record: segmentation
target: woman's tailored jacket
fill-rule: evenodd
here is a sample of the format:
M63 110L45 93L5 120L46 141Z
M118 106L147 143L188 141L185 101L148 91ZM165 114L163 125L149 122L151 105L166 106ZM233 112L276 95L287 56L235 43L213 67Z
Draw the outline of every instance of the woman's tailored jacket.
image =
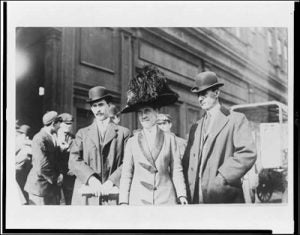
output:
M164 132L158 128L155 141L155 148L151 150L148 147L143 131L136 132L134 136L129 139L125 149L125 153L121 178L119 202L122 203L127 203L130 205L149 205L172 204L176 204L179 197L186 196L186 191L179 152L178 146L177 146L174 134Z
M119 186L119 184L121 173L121 168L124 152L124 147L127 140L130 135L130 131L126 128L110 122L107 128L104 140L101 148L97 125L95 120L91 125L78 131L71 147L69 161L69 169L76 177L72 200L72 205L99 205L99 198L95 197L82 196L80 192L81 185L87 185L88 179L93 175L95 176L103 183L109 179L113 182L114 185Z

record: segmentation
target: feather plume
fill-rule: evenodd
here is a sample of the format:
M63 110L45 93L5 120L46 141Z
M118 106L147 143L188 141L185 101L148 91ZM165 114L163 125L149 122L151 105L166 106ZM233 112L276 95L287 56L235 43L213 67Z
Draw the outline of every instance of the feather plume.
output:
M156 67L150 65L146 65L140 70L134 78L130 80L129 85L129 90L127 94L128 98L127 103L130 105L139 102L147 102L151 100L156 98L165 87L166 85L166 78L163 72L159 71Z

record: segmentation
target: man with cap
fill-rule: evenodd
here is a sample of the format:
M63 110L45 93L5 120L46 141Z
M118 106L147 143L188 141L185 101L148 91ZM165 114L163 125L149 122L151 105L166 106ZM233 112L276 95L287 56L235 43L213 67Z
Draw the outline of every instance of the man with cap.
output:
M169 114L165 114L162 113L158 114L157 121L158 127L164 131L164 132L171 133L173 134L171 131L172 125L172 119L170 115ZM177 143L179 147L180 157L182 159L186 146L187 142L185 139L179 137L174 134L175 135L175 138Z
M109 108L109 115L111 119L115 124L119 124L120 122L120 113L116 106L113 104L111 104Z
M75 178L76 178L74 174L69 170L68 165L70 150L71 145L75 137L72 133L73 120L73 116L71 114L67 113L63 113L58 116L61 120L60 128L58 130L57 135L57 139L58 145L60 149L59 154L59 163L61 171L62 174L63 172L63 180L62 189L65 202L66 206L71 204L72 195L74 187Z
M213 72L207 71L198 74L195 79L196 86L192 88L192 92L197 95L201 108L206 111L202 116L199 121L192 126L190 130L187 146L183 159L183 168L187 184L190 203L198 204L199 203L244 203L241 178L246 174L256 161L256 149L252 137L249 123L244 114L231 111L219 104L220 87L225 84L218 82L218 76Z
M32 166L31 163L31 158L32 154L31 147L31 141L28 136L28 134L30 130L30 126L23 124L17 128L16 143L16 159L15 157L16 165L16 180L19 186L21 199L22 204L27 204L28 202L28 194L24 189L24 188L28 174Z
M106 88L102 86L97 86L89 89L89 98L87 101L90 105L95 118L92 124L85 128L80 129L77 133L70 152L69 167L76 177L72 201L72 205L93 205L116 204L116 201L106 200L108 198L101 196L106 196L116 189L119 185L121 173L121 165L123 160L124 148L126 142L131 133L127 128L114 124L109 117L109 108L111 104L112 97L108 92ZM81 188L88 188L90 193L91 194L83 194Z
M63 177L60 173L57 156L58 149L57 144L57 139L56 135L58 128L59 130L61 120L58 116L57 112L53 111L50 111L43 115L43 121L44 127L33 137L32 144L32 168L27 178L27 181L25 185L25 189L29 195L29 204L36 205L55 205L59 204L60 191L60 187L62 183Z

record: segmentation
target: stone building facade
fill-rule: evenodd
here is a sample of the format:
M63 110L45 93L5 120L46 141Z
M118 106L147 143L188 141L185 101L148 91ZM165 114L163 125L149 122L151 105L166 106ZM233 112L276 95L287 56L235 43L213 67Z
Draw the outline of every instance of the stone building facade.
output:
M171 87L179 93L180 97L178 102L172 106L164 108L160 111L169 113L174 119L173 131L181 137L186 137L190 127L199 117L201 113L196 96L191 93L190 89L193 85L193 78L198 72L209 70L216 72L225 84L221 93L221 103L229 108L235 104L242 104L275 100L287 104L288 81L287 68L287 28L282 28L17 28L16 35L16 71L22 71L16 79L16 118L21 123L26 123L32 126L34 134L42 125L41 120L44 113L48 110L56 110L60 112L71 112L75 118L75 131L80 127L88 125L92 117L89 106L86 102L88 89L97 85L102 85L108 88L114 97L113 102L120 108L125 105L129 79L135 74L136 69L148 64L156 65L167 75ZM136 114L126 114L121 117L121 124L131 129L139 127Z

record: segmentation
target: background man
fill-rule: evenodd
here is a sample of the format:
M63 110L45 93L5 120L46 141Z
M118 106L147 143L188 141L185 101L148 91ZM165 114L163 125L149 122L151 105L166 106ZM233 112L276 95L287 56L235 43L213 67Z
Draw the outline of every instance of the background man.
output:
M59 115L59 119L60 117L62 122L61 121L60 127L57 133L58 145L60 147L59 158L61 172L63 173L63 182L62 186L63 194L66 206L71 204L72 195L74 187L75 178L76 178L74 174L69 170L68 165L70 150L71 145L75 136L72 133L73 117L71 114L67 113L63 113Z
M253 165L256 159L256 151L249 124L244 114L235 112L231 112L219 104L219 88L224 84L219 82L216 74L212 72L202 72L196 76L195 81L196 85L191 91L197 95L200 103L200 107L206 111L199 121L191 127L187 147L183 159L183 168L187 183L190 202L193 203L244 203L244 198L241 183L241 179Z
M172 119L170 115L168 114L162 114L162 113L158 115L157 122L158 125L164 132L171 133L172 123ZM182 159L187 143L187 141L186 140L175 135L175 137L177 144L179 147L180 155L181 159Z
M30 130L30 126L23 124L25 125L18 126L16 132L16 154L15 158L16 164L16 180L19 186L20 191L20 195L22 204L28 204L28 194L24 189L28 174L32 166L31 163L32 154L31 147L31 141L28 136L28 134Z
M111 119L115 124L119 124L120 122L120 113L116 106L113 104L111 104L109 108L109 116Z
M44 126L34 137L32 141L32 168L27 178L25 189L29 194L29 204L40 205L55 205L59 204L60 192L60 188L63 179L63 175L59 173L59 168L57 156L57 151L58 149L57 144L56 133L60 126L60 120L58 117L57 112L51 111L46 113L43 117L43 122Z
M93 205L106 204L106 202L101 201L98 196L108 194L113 190L113 186L119 186L121 171L120 167L122 163L124 151L124 145L130 134L129 130L113 123L109 117L109 109L112 96L108 94L106 87L98 86L89 90L89 99L86 101L91 105L91 109L95 117L94 122L88 127L80 129L77 133L73 144L71 148L69 163L69 168L77 176L75 183L72 201L72 204ZM80 189L83 185L88 185L91 191L96 197L83 196ZM113 203L117 202L108 202Z

